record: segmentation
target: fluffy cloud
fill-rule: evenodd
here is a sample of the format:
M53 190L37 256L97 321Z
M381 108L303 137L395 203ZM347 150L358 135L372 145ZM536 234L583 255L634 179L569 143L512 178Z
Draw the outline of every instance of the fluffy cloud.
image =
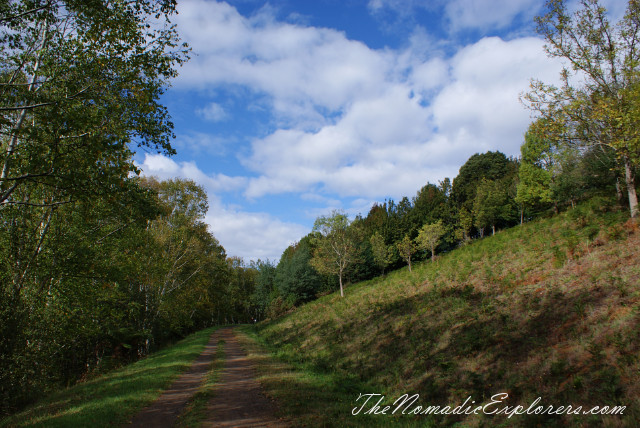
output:
M228 255L240 255L246 260L269 260L277 262L284 250L293 243L298 241L309 232L308 228L294 223L284 222L264 213L251 213L215 205L207 213L205 220L210 226L214 234L225 249Z
M454 177L460 165L472 154L488 150L500 150L510 155L518 155L524 131L530 120L529 112L519 103L519 94L526 89L530 78L535 76L546 81L556 80L559 65L550 61L543 52L541 39L524 38L507 41L496 38L486 38L461 50L450 59L437 58L410 66L403 77L389 76L379 92L354 98L335 121L315 131L296 129L281 129L264 138L254 141L251 155L244 164L260 176L250 180L246 195L253 198L272 193L301 192L314 188L330 194L376 198L387 196L397 197L412 193L428 181L435 183L446 176Z
M453 0L447 2L445 8L446 13L453 31L458 31L466 29L477 29L484 30L490 28L504 28L510 25L517 16L521 16L530 22L533 17L538 13L543 3L538 0Z
M183 88L204 88L217 85L239 85L247 87L258 93L265 93L272 97L274 112L285 117L299 116L306 111L308 117L319 109L332 111L339 110L356 98L368 93L376 92L383 84L392 62L384 53L373 51L361 42L348 40L343 33L329 29L306 27L276 21L266 13L252 18L244 17L226 3L194 1L179 4L180 13L176 19L182 34L197 55L182 68L176 87Z
M138 165L143 171L144 175L167 179L178 177L192 180L204 187L208 195L209 207L205 220L214 235L224 247L228 255L236 255L241 256L247 260L268 259L277 261L285 248L305 235L309 230L304 226L288 222L284 222L265 213L255 213L243 211L239 209L225 205L215 192L230 191L243 186L244 179L232 177L220 174L213 176L206 174L199 169L195 162L176 162L162 155L152 155L146 154L143 163Z
M560 64L549 60L543 51L543 42L536 38L522 38L507 42L497 38L485 38L474 44L461 49L450 61L451 71L451 81L432 101L434 120L439 133L444 139L444 143L462 150L463 156L467 157L477 151L493 150L498 149L510 155L518 155L524 131L530 121L530 113L519 103L519 95L527 89L530 77L535 77L548 82L557 81Z
M211 103L205 107L200 109L196 109L196 114L206 120L213 122L217 122L226 120L229 116L222 106L216 103Z
M218 88L239 88L248 105L269 103L268 132L253 136L240 161L245 169L233 177L222 174L206 174L193 162L177 162L161 156L147 156L143 164L146 173L166 177L181 176L193 179L206 188L212 201L207 220L229 253L253 258L277 258L286 246L309 231L306 227L281 221L265 213L253 213L224 205L216 194L232 191L243 192L250 200L281 193L299 193L303 200L363 213L373 200L414 194L423 184L454 176L471 154L496 149L515 156L530 118L529 113L519 102L519 94L526 90L531 76L550 82L557 80L559 65L546 57L539 38L485 38L451 53L451 44L444 50L423 31L415 31L403 50L371 49L361 42L348 40L343 32L276 21L267 8L256 16L245 17L229 4L212 1L195 0L179 3L180 14L175 19L184 38L194 50L194 58L183 67L175 88L215 94ZM448 11L451 29L499 27L519 16L531 15L539 3L532 0L493 2L460 0L439 4ZM192 132L179 138L177 143L203 151L222 144L209 136ZM203 118L212 122L229 119L228 113L218 104L213 102L196 111ZM418 1L409 4L395 0L372 0L369 5L372 11L385 8L418 7ZM347 197L355 199L349 207L342 201ZM312 216L321 214L314 208L308 209Z
M255 176L247 181L245 195L250 198L287 192L306 193L310 192L370 198L390 196L395 197L412 193L427 181L436 182L446 176L455 176L460 165L473 153L493 149L516 155L530 115L519 103L518 97L533 76L549 81L556 78L558 67L544 55L541 39L523 38L506 41L496 38L486 38L461 49L453 56L436 55L426 58L417 41L402 51L374 50L357 41L348 40L342 32L324 28L307 27L276 21L268 11L253 17L244 17L226 3L194 1L181 3L178 19L185 38L198 55L183 68L178 86L214 88L224 85L239 85L257 94L267 95L271 101L275 118L286 118L286 126L252 142L251 152L241 161ZM485 0L474 0L464 12L474 12L475 24L498 26L533 8L533 1L505 2L504 7L489 6ZM376 0L369 4L370 8L400 8L400 3L388 0ZM214 102L206 111L214 119L225 112ZM454 11L461 7L459 2L448 2L447 10ZM463 15L458 18L460 27L472 25Z
M222 174L209 175L201 171L193 161L189 161L177 162L161 154L145 154L144 161L137 166L142 169L144 175L155 176L162 180L177 177L189 179L203 186L210 194L241 189L246 185L246 178L242 177L232 177Z

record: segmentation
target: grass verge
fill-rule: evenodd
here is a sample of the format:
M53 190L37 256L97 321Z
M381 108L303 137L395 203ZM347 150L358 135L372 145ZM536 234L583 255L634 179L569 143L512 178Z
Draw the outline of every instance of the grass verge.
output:
M366 383L343 373L318 370L313 364L293 360L287 356L286 352L282 352L266 343L252 324L236 328L240 342L257 371L257 377L267 395L278 403L279 412L278 416L287 420L291 426L326 427L387 427L391 422L398 427L431 427L430 418L422 418L419 422L410 419L400 420L401 416L379 416L359 414L354 416L351 411L358 406L357 398L359 394L378 392ZM381 407L390 403L387 398Z
M209 328L196 333L184 339L173 346L153 354L142 360L123 368L55 393L23 411L0 421L0 427L45 427L49 428L84 427L96 428L123 425L140 410L152 402L184 371L190 366L197 356L201 354L215 328Z
M177 428L194 428L200 426L206 417L207 404L215 395L215 389L220 377L221 372L224 366L225 356L224 346L225 342L224 339L218 339L216 354L211 363L205 380L197 393L192 398L187 405L186 409L180 416L176 425Z

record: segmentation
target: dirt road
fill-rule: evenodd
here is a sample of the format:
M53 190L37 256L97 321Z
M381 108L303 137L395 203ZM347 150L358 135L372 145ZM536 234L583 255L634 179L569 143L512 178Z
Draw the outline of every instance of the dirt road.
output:
M275 417L277 407L262 393L260 385L255 378L255 372L240 345L233 328L220 329L213 333L202 354L198 357L189 370L177 379L156 401L136 415L127 427L171 428L175 425L179 416L184 410L189 400L197 391L204 380L211 361L215 354L218 341L224 339L225 365L213 397L207 407L207 416L202 427L264 427L275 428L288 427L284 422Z

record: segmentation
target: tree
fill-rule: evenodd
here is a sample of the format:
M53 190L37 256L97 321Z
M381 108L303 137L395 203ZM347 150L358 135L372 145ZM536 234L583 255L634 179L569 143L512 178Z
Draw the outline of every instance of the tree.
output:
M467 209L463 207L458 212L458 217L457 228L455 232L455 237L460 240L464 243L469 242L470 238L469 234L472 228L473 224L473 217L471 213Z
M344 297L343 284L343 279L345 272L348 267L359 259L359 254L357 230L349 227L350 223L346 215L342 212L334 210L330 216L322 216L315 220L313 231L320 234L320 238L316 240L316 246L311 262L312 266L321 273L338 275L341 296Z
M435 249L438 245L442 237L445 233L445 229L442 223L442 220L438 220L437 222L431 224L427 224L422 227L416 239L419 248L424 249L430 249L431 253L431 259L433 260L435 256Z
M489 152L482 154L475 154L469 158L461 168L458 175L454 178L451 190L451 197L459 208L464 207L471 211L475 200L477 188L483 178L489 180L497 180L502 178L510 173L512 163L502 152Z
M383 274L385 269L393 260L393 255L392 248L388 247L385 242L383 236L377 231L370 237L370 242L373 254L374 260L377 266L381 269Z
M256 320L262 319L265 315L271 301L277 296L276 283L276 266L268 259L265 261L259 260L251 263L252 268L256 270L257 274L255 288L252 298L253 303L256 308Z
M516 202L524 207L534 207L540 204L550 203L553 201L552 182L552 169L554 164L551 149L551 142L543 138L532 131L530 126L530 131L525 134L525 141L521 147L521 162L519 170L519 180L517 188ZM522 224L524 214L522 211L521 220Z
M275 279L280 295L291 304L294 305L312 300L320 290L323 284L322 279L312 264L313 244L314 240L312 236L307 236L302 239L296 244L292 245L285 250L277 266Z
M493 234L495 234L495 228L498 223L507 223L511 221L514 214L513 200L509 197L508 190L508 181L504 180L491 180L483 179L478 187L473 207L473 212L476 226L480 231L482 237L486 227L491 226Z
M412 271L411 264L411 260L412 256L415 252L416 248L415 244L408 235L405 235L403 239L397 242L396 244L400 257L408 264L408 268L411 273L411 269Z
M20 394L33 395L48 381L71 382L100 359L107 343L133 336L114 332L114 325L131 332L130 316L139 308L130 274L142 264L147 222L157 217L156 204L131 176L137 172L130 147L135 145L171 155L172 124L159 99L170 78L176 75L175 67L187 59L186 47L179 45L175 27L169 24L176 7L172 0L107 1L103 0L7 0L0 2L0 248L0 295L0 343L0 413L19 402L4 386L17 383L6 379L32 378ZM58 343L58 349L46 356L47 345ZM31 375L28 367L38 367L39 373Z
M631 218L638 217L638 202L636 192L635 169L640 163L640 138L637 134L640 115L640 77L638 70L640 59L640 3L635 0L630 0L623 19L614 25L609 22L606 9L596 0L581 0L581 8L571 15L564 0L548 0L546 13L536 18L539 32L547 41L546 50L549 56L563 58L570 64L571 70L565 67L561 72L562 83L560 87L551 86L536 80L532 81L532 90L525 97L529 107L540 115L544 122L546 135L558 143L583 149L602 145L613 150L624 171Z
M127 2L64 0L7 1L0 12L0 44L5 48L0 51L0 127L1 135L0 168L0 208L10 204L54 205L71 201L90 191L103 182L109 182L106 172L134 171L127 144L132 143L173 154L170 144L172 126L166 109L157 102L169 80L177 74L174 66L186 60L186 46L178 47L178 38L175 27L170 25L170 17L175 11L175 0L143 0ZM30 199L27 191L17 192L20 188L42 186L54 189L59 193L37 201Z

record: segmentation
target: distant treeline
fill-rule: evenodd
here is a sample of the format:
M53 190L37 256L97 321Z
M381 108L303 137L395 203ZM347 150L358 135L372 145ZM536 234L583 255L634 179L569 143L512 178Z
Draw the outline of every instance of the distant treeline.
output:
M572 207L579 201L587 198L602 197L602 203L617 203L621 208L628 204L621 174L614 152L598 146L585 150L563 149L535 136L535 122L527 133L520 158L509 158L499 151L472 155L461 168L453 181L447 178L437 184L427 183L413 198L404 197L398 202L387 200L372 207L366 216L358 216L348 224L349 234L356 249L344 277L349 283L369 279L419 260L424 260L432 255L430 247L420 244L420 232L430 226L436 226L434 254L449 251L474 239L537 217L547 215ZM318 266L319 248L327 237L316 230L285 250L278 263L260 261L252 266L258 270L253 300L260 317L276 316L303 302L309 301L326 292L338 290L338 275L321 274ZM344 213L334 212L333 217L341 217Z

